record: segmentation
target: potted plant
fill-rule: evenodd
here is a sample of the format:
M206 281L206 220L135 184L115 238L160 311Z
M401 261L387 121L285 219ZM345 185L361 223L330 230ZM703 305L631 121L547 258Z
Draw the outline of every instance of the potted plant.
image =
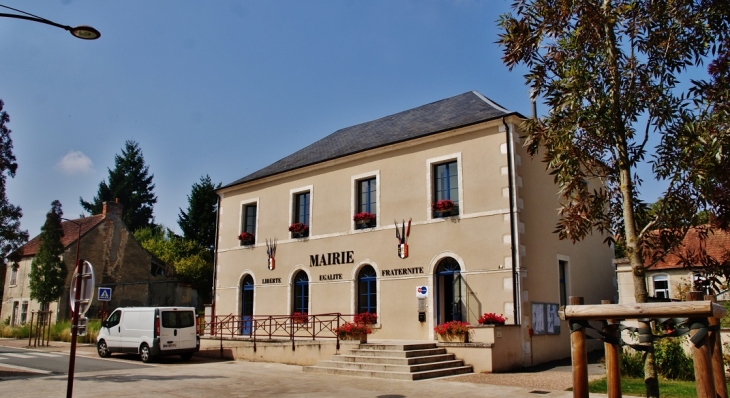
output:
M438 334L439 342L467 342L471 326L468 322L454 321L443 323L433 329Z
M485 313L478 319L479 325L504 325L506 321L506 318L500 314L499 316L495 313Z
M361 323L347 322L334 330L336 334L340 339L347 340L359 340L361 344L367 343L367 335L372 334L372 330L368 325Z
M366 312L355 315L353 319L355 323L368 325L377 323L377 314L373 313Z
M361 213L356 213L353 217L353 219L357 225L365 225L370 226L375 221L376 217L374 214L367 212L359 212Z
M307 324L308 322L308 314L304 312L293 312L291 316L292 322L296 324Z
M308 227L305 223L295 222L290 225L288 229L292 234L293 237L296 238L303 237L307 236L308 228Z
M255 235L249 232L244 232L239 233L238 239L240 240L242 245L250 245L254 244L255 240Z
M455 204L452 200L448 199L442 199L432 204L432 209L435 213L440 214L450 213L455 208Z

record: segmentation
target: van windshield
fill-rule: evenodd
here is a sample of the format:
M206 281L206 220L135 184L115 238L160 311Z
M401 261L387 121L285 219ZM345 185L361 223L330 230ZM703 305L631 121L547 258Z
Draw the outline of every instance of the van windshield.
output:
M162 327L167 328L182 328L191 327L195 325L194 315L192 311L162 311L161 315L162 323Z

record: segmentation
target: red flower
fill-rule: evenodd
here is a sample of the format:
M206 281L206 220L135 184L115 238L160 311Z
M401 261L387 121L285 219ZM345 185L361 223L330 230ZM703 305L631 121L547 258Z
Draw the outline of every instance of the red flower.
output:
M255 235L251 233L247 232L244 231L239 234L238 239L244 242L250 241L254 241L255 239Z
M361 213L356 213L353 217L353 221L368 221L375 220L376 216L374 214L367 212L359 212Z
M366 312L362 313L361 313L354 316L354 323L359 324L373 324L377 323L377 314L373 313Z
M307 230L308 226L305 224L297 222L294 223L290 225L288 230L293 233L301 233Z
M448 199L438 200L437 202L432 204L432 210L437 211L448 211L452 210L455 206L455 204L452 200Z
M305 312L296 312L292 313L291 318L293 322L299 324L303 324L308 323L308 314Z
M485 313L479 318L478 322L483 325L504 325L506 321L506 318L500 314L499 316L495 313Z
M357 335L366 334L371 334L372 330L367 325L363 324L359 324L348 322L339 327L334 330L337 335L341 338L353 337Z
M452 321L441 324L434 328L434 331L440 335L445 335L462 334L469 333L470 329L470 324L467 322L455 321Z

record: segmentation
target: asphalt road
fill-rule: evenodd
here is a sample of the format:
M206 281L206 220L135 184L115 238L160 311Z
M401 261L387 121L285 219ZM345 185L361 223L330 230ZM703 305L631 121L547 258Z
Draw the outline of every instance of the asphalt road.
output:
M47 352L28 349L0 346L0 365L11 368L32 370L40 375L45 375L68 374L70 355L65 352ZM92 357L87 355L77 355L75 365L75 373L78 374L86 372L99 371L108 371L123 370L149 367L151 366L141 362L128 359L128 356L116 357L105 359Z

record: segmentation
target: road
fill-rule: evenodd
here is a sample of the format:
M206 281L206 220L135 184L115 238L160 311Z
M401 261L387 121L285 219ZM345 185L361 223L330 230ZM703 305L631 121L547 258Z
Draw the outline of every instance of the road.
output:
M22 369L35 372L39 375L50 375L67 374L68 370L70 357L68 353L64 352L48 352L28 349L0 346L0 366L16 369ZM126 358L129 356L114 357L110 360L92 357L85 355L77 355L75 365L75 373L80 373L96 371L110 371L140 368L151 366L138 361L137 362L127 359L114 359L117 358Z

